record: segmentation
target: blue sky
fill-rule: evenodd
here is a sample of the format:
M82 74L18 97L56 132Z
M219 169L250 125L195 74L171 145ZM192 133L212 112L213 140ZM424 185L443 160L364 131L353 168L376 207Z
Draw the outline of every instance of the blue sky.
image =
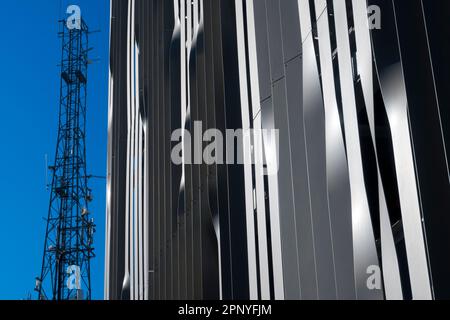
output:
M87 134L88 170L91 174L104 176L106 171L107 132L108 68L109 17L109 0L15 0L11 1L0 1L0 10L2 18L0 61L0 244L0 299L23 299L33 291L35 277L40 274L45 227L49 196L46 186L45 154L51 161L54 157L57 130L59 90L59 63L61 43L57 36L57 21L64 17L65 8L70 4L77 4L81 7L83 17L92 29L102 31L91 35L90 43L95 49L91 54L92 59L99 57L100 61L90 66L88 91L88 123ZM105 181L92 180L90 186L93 190L95 199L90 208L97 225L95 244L97 257L92 265L93 298L103 299L105 200Z

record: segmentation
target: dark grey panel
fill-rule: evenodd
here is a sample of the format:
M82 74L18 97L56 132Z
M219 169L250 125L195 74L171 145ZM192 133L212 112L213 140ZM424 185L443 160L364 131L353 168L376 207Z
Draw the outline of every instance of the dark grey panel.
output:
M336 294L334 260L332 246L331 231L326 172L326 151L325 128L325 114L313 44L312 40L306 40L304 44L303 67L303 78L309 80L304 82L303 93L303 107L308 165L311 208L313 220L314 240L315 247L316 267L319 299L336 299Z
M125 189L126 183L126 134L127 130L126 89L123 85L126 72L126 63L123 61L126 56L126 47L121 46L127 34L127 18L126 9L128 5L127 1L112 1L112 13L116 14L117 20L111 24L113 37L111 37L111 51L110 64L111 72L114 83L113 106L114 108L112 128L112 145L110 153L111 165L110 171L111 177L111 194L110 213L111 217L110 226L111 230L110 247L110 261L106 261L109 265L109 289L110 299L116 300L121 298L122 294L122 286L125 276L125 201L126 193Z
M300 23L298 11L298 0L279 0L282 34L283 44L284 62L287 62L300 55L302 50L302 41L300 31Z
M263 122L265 124L267 111L272 112L274 121L273 126L264 128L274 128L279 130L279 153L280 153L278 178L279 196L280 201L279 204L281 239L283 254L283 262L285 298L291 300L300 299L301 295L299 273L299 257L297 248L296 211L292 186L292 170L293 164L291 158L291 144L295 141L291 141L288 123L288 112L286 96L286 81L284 78L273 84L273 104L269 106L268 110L265 104L262 113Z
M265 100L271 96L271 78L270 61L269 54L268 31L266 9L266 1L254 1L254 8L255 30L256 39L257 47L257 54L259 74L260 96L261 101Z
M305 132L302 99L303 94L302 77L302 59L298 57L286 64L286 88L288 108L288 118L291 141L292 176L293 184L295 208L295 216L297 235L297 246L299 261L299 269L301 289L301 298L309 300L318 298L317 292L318 292L315 260L314 243L308 179Z
M267 23L268 37L269 57L271 74L271 78L272 82L276 81L284 76L284 62L283 45L281 27L281 22L280 7L279 0L266 0Z
M406 7L400 1L395 1L403 69L409 106L409 117L414 148L417 175L424 219L434 294L437 299L450 299L450 257L441 253L450 251L450 214L450 187L447 157L444 140L439 103L435 83L429 48L427 30L422 12L422 0L412 0Z

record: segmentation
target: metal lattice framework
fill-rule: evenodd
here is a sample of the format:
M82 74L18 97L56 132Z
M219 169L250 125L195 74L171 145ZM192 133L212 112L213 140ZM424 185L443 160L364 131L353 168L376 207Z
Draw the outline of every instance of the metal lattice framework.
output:
M61 84L58 135L55 162L51 168L53 175L45 243L41 275L36 282L36 288L39 300L91 300L90 260L94 257L93 238L95 226L90 214L88 206L92 198L91 191L88 187L88 178L86 170L86 149L85 145L87 76L89 47L88 42L88 27L82 20L80 29L68 29L65 22L61 22L62 30L59 35L62 40Z

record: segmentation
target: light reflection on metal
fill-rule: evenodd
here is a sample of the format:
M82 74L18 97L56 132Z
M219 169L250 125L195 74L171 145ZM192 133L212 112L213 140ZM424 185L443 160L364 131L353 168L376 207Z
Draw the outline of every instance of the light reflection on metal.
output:
M108 200L106 289L108 298L153 299L406 299L411 286L413 298L433 298L429 261L422 227L422 212L410 129L413 124L408 123L408 97L404 76L400 58L392 59L390 50L399 55L398 43L392 43L391 21L396 15L388 1L296 0L264 1L112 0L112 56L110 82L110 166ZM192 152L203 147L200 143L191 149L188 135L184 135L182 163L168 163L171 149L170 132L185 128L191 135L197 121L224 134L227 129L278 129L279 140L256 135L244 138L244 165L188 162ZM382 28L369 30L367 4L384 7ZM266 163L275 158L277 170L268 175Z

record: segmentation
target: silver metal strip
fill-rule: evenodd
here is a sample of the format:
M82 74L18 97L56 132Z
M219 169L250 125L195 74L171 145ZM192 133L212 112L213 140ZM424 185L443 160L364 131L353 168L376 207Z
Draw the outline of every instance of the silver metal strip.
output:
M368 21L368 13L366 1L356 0L352 0L354 17L355 34L357 51L357 66L363 91L366 108L372 137L372 141L377 159L377 170L379 189L381 236L381 244L382 248L381 253L382 268L383 272L385 286L385 295L388 300L401 300L403 297L398 260L393 234L382 181L378 162L376 136L374 101L373 66L371 38Z
M332 57L333 56L330 38L330 28L326 4L324 0L316 0L316 11L320 59L322 87L324 100L326 128L326 138L327 178L328 194L330 206L330 214L332 218L331 228L332 229L335 260L337 299L355 299L356 295L354 283L354 269L346 267L349 261L353 264L352 239L351 234L352 230L351 217L351 198L350 183L348 173L348 166L343 134L336 96L335 78Z
M350 48L349 31L347 20L346 3L340 0L333 0L334 7L337 43L339 58L339 65L342 94L343 108L345 131L352 198L354 261L356 290L358 299L382 299L383 295L381 290L370 290L367 283L369 277L368 270L374 267L378 267L378 260L366 188L364 178L358 120L356 105L355 90L353 80L353 73Z
M236 16L237 46L238 48L239 72L241 99L241 109L243 128L243 142L244 170L245 188L246 210L247 237L248 259L250 300L258 300L257 268L256 257L256 246L255 239L253 185L252 170L252 154L251 147L250 124L249 94L247 84L247 65L245 40L243 0L235 0Z
M263 160L262 156L263 152L262 148L263 144L261 135L254 134L253 139L254 143L253 148L253 153L255 168L256 213L257 217L259 262L260 268L260 278L261 300L270 300L269 266L267 241L266 206L265 200ZM260 113L261 108L260 101L261 100L259 87L258 68L258 61L256 48L255 20L254 13L254 0L246 0L247 18L247 25L249 58L250 82L252 95L251 99L253 114L254 129L262 129ZM277 277L282 279L282 274ZM283 264L280 260L277 264ZM281 268L278 272L283 272ZM281 292L285 289L279 289ZM279 286L283 286L282 282Z

